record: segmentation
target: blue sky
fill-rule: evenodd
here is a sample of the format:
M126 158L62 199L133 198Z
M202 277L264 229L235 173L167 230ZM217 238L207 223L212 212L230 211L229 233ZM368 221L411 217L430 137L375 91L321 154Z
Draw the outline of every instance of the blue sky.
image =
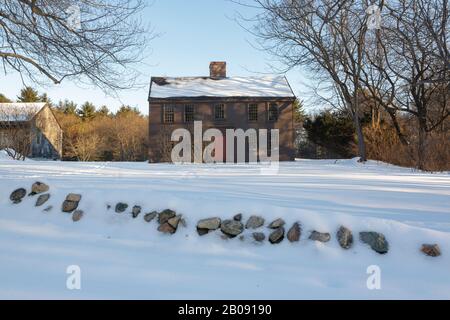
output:
M145 54L144 66L139 69L143 74L142 81L149 82L150 76L200 76L209 74L209 62L214 60L227 61L227 72L229 76L239 76L254 75L258 73L271 72L269 65L272 57L256 49L250 44L255 42L253 36L240 27L233 19L237 10L242 11L246 14L252 14L252 9L244 8L226 0L153 0L153 4L147 8L143 14L144 22L149 23L159 36L150 43L150 48ZM43 87L37 86L25 79L27 85L33 85L40 91L46 91L54 102L66 98L80 104L88 100L99 106L106 105L115 111L122 103L137 107L144 113L148 113L147 104L148 86L135 90L123 91L119 93L119 99L106 96L101 90L90 87L80 87L68 81L57 86L50 85ZM1 83L0 92L12 99L16 97L22 86L22 81L16 73L5 76L3 72L0 76ZM286 73L296 95L301 98L306 92L302 84L301 70L296 70Z

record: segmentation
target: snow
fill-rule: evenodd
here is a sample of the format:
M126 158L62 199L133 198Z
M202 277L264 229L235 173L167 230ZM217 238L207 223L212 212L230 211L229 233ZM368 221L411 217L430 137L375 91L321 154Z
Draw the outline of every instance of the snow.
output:
M370 161L364 165L352 160L302 160L281 164L277 175L262 175L259 167L254 165L184 165L129 163L16 162L0 160L0 298L43 299L47 298L70 299L118 298L133 299L310 299L450 299L450 177L448 173L430 174ZM303 233L300 242L256 245L248 237L244 242L238 239L222 240L219 232L200 237L196 234L195 224L199 219L215 216L229 218L242 211L245 220L251 214L260 214L268 221L283 216L289 228L295 220L302 221ZM186 216L188 226L171 236L159 234L155 220L147 224L142 217L145 212L173 208ZM8 198L11 191L22 186L29 188L35 180L50 184L51 199L41 208L34 208L35 197L26 197L22 203L14 206ZM387 255L379 255L357 240L359 231L376 231L384 234L391 245ZM80 222L73 223L69 215L60 212L61 203L69 192L82 193L80 207L86 214ZM342 224L351 229L356 239L353 249L343 251L336 242L335 231ZM143 205L143 213L135 220L130 214L118 214L106 209L107 204L114 205L121 200L132 205ZM81 269L81 290L67 290L66 285L68 265L78 265ZM367 269L371 264L381 267L381 290L369 290L366 285ZM425 256L419 250L422 243L438 243L443 255L435 258ZM312 229L332 234L331 242L323 244L306 240ZM49 204L55 208L47 214L42 211Z
M0 152L0 161L18 161L9 155L11 154L15 154L17 153L13 150L15 149L6 148L8 149L1 149ZM25 162L26 161L28 161L31 159L25 158ZM23 161L24 161L24 160L20 160Z
M7 121L11 122L14 121L28 121L32 119L47 103L0 103L0 121Z
M293 98L295 97L288 83L287 79L283 76L263 76L261 77L232 77L221 79L213 79L206 77L164 78L163 84L159 85L153 80L150 93L150 98L165 98L188 97L274 97Z
M1 149L0 152L0 161L2 161L15 160L8 154L7 150L3 149Z

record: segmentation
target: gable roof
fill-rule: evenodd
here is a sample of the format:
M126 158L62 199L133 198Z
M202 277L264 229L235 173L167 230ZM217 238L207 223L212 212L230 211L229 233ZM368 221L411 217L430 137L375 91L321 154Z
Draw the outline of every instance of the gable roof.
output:
M208 77L152 77L149 96L149 99L180 98L203 98L207 97L216 98L231 98L244 97L267 98L296 98L285 76L262 76L260 77L231 77L216 79Z
M29 121L35 117L46 105L46 103L0 103L0 121L9 122L22 122Z

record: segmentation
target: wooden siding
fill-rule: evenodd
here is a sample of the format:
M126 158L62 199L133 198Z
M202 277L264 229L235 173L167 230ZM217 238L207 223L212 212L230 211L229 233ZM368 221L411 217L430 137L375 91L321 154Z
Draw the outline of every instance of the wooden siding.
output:
M36 157L56 159L60 159L62 155L62 146L63 132L53 113L50 108L51 107L46 106L32 119L32 132L33 130L32 138L32 157Z

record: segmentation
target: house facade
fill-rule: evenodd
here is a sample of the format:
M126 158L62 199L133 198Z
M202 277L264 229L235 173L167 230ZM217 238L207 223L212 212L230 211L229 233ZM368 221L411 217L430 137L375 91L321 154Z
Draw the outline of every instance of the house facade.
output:
M239 77L226 77L226 62L211 62L209 77L181 77L177 78L161 77L152 77L149 98L149 162L170 162L170 152L175 143L170 141L170 134L176 129L183 128L188 130L193 134L195 121L201 121L203 131L213 128L219 129L225 138L227 129L241 129L245 131L249 129L267 129L269 138L268 144L271 149L270 133L272 129L279 129L279 161L290 161L294 159L294 141L295 137L294 120L294 103L296 98L285 76ZM227 143L223 141L222 146L226 148ZM221 154L225 156L226 150ZM247 154L246 161L249 159Z
M45 103L0 103L0 149L8 148L13 150L30 158L61 159L62 155L62 146L63 132L57 120L50 107Z

